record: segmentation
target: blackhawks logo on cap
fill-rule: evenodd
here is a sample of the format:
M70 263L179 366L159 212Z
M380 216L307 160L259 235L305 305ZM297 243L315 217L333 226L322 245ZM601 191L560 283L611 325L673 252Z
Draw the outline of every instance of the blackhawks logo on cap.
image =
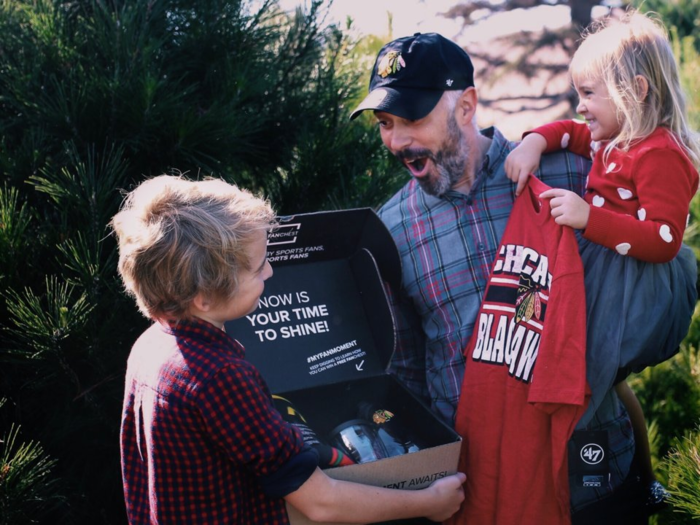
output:
M400 52L391 51L384 56L378 66L378 75L384 78L401 70L401 68L406 67L405 61L403 59Z

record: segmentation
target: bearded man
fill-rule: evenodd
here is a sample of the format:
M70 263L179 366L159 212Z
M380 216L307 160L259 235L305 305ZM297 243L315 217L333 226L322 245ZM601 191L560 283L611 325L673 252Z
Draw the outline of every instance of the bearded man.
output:
M374 112L384 145L405 165L411 176L407 184L377 211L395 239L402 261L402 286L391 292L397 332L397 345L389 370L414 393L425 401L447 424L453 427L465 368L464 351L470 339L499 244L515 201L515 185L505 175L504 161L515 144L507 140L496 128L478 129L476 122L478 98L471 59L462 48L439 34L417 34L390 42L379 51L370 80L369 93L350 117L355 118L366 109ZM634 521L633 514L639 511L638 499L628 497L629 487L636 482L633 466L635 446L629 416L612 389L581 430L607 433L609 469L608 482L597 488L571 486L571 506L574 523L645 523L645 517ZM583 194L590 160L564 151L543 156L537 175L546 185Z

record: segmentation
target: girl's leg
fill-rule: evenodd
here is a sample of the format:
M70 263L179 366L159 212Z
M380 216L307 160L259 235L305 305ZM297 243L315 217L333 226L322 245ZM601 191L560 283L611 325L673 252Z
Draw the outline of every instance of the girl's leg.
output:
M626 381L621 381L615 385L615 391L627 410L632 424L636 445L636 453L638 457L643 482L650 484L656 479L652 468L650 447L648 437L646 424L642 407L633 391L629 386Z
M669 495L663 485L657 481L651 463L651 454L646 424L642 407L633 391L624 380L615 385L616 393L628 411L633 429L636 445L636 455L642 481L648 488L648 492L646 505L649 514L656 513L666 506L666 500Z

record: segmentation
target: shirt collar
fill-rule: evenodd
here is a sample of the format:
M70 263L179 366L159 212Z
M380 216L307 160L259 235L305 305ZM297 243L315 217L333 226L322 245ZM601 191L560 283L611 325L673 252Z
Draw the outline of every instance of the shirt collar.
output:
M164 330L179 339L186 339L195 340L200 343L213 347L217 347L234 352L242 357L244 356L244 351L242 346L225 332L207 321L195 318L185 320L169 321L164 325Z
M491 139L491 144L485 156L483 164L481 168L481 172L492 178L497 170L494 168L504 162L506 157L511 149L511 144L501 133L496 127L490 127L480 130L481 134Z

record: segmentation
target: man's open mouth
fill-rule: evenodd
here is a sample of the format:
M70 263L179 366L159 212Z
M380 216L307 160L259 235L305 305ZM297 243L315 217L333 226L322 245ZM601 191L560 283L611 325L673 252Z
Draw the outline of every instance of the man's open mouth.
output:
M397 157L401 160L414 177L423 177L427 175L429 161L432 158L430 150L423 148L416 148L412 149L407 149L396 153Z
M424 169L427 162L427 158L421 157L409 161L407 159L406 164L411 172L415 175L422 173Z

